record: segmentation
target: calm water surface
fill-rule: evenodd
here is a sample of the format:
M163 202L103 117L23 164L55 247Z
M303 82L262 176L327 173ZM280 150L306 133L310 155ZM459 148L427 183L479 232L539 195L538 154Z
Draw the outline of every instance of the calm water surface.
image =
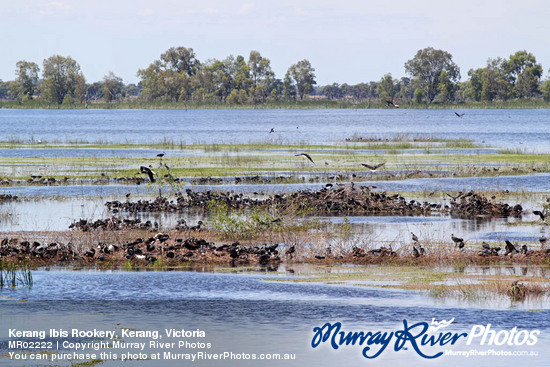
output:
M512 366L520 362L535 366L547 366L550 325L550 311L547 305L529 305L530 309L506 302L496 311L490 301L474 307L458 301L443 302L432 299L417 292L337 285L303 284L264 281L263 278L287 279L295 276L286 273L266 274L227 274L195 272L154 272L36 271L33 289L5 289L0 292L0 319L4 332L0 337L0 352L8 352L6 328L37 330L53 328L71 328L113 330L124 328L139 330L162 330L166 328L202 329L206 331L208 342L212 343L213 350L255 353L296 353L296 361L288 363L251 363L231 361L200 363L198 365L295 366L311 365L326 366L341 364L355 365L370 362L361 357L361 348L349 347L336 351L324 346L315 350L310 347L313 327L340 320L347 330L388 331L402 329L402 319L416 322L455 318L455 322L451 327L453 332L468 332L473 325L492 323L497 329L538 329L542 331L538 344L528 349L540 352L540 356L500 360L498 366ZM411 351L396 352L389 350L372 362L376 365L432 365ZM465 365L466 359L443 356L438 361L451 366ZM493 366L495 361L487 358L469 358L468 362L481 366ZM463 342L454 346L453 350L468 350L472 348ZM0 366L23 365L1 358ZM153 361L140 361L139 365L154 366L159 364ZM162 365L181 365L181 361L165 361ZM129 365L111 361L106 366ZM514 350L514 346L502 346L501 350ZM68 338L73 341L91 341L89 339Z
M471 139L479 143L504 148L519 148L528 151L550 152L550 110L545 109L511 110L463 110L465 117L458 119L452 110L401 110L397 109L357 110L128 110L13 110L1 109L0 114L0 124L4 139L55 141L77 141L123 143L144 143L170 141L177 143L245 143L270 141L284 143L328 143L341 142L353 136L389 138L405 134L412 136L429 136L450 139L462 138ZM275 134L268 134L271 128L275 129Z

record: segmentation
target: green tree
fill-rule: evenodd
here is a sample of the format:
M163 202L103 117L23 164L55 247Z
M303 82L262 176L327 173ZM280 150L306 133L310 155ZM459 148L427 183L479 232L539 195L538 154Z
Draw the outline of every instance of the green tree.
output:
M304 59L293 65L288 69L287 73L291 76L294 81L298 97L301 101L306 94L312 93L313 89L313 85L316 85L314 70L311 64L308 60Z
M534 97L538 92L539 85L542 74L542 68L541 64L537 64L536 59L534 55L523 50L510 55L510 58L502 63L502 67L511 86L515 95L520 98L527 98Z
M104 76L103 81L103 96L104 100L108 103L122 99L122 93L124 86L123 79L115 75L111 70L107 75Z
M282 96L283 100L287 101L294 100L296 96L296 89L293 83L292 78L289 71L286 72L283 82Z
M333 83L332 85L327 85L322 87L320 92L330 100L339 99L343 98L344 95L342 87L337 83Z
M16 63L16 72L15 70L16 78L15 80L16 84L16 94L19 99L31 99L35 93L36 89L39 84L39 75L38 77L39 68L37 64L33 62L28 62L23 60Z
M49 58L44 60L43 65L43 71L42 94L45 99L51 103L61 104L65 101L71 103L76 100L81 100L85 97L86 87L85 80L80 70L80 66L75 60L70 57L65 57L58 55L54 55Z
M542 96L545 101L550 101L550 76L548 76L546 80L543 84L541 88ZM549 70L549 75L550 73L550 68Z
M484 68L481 75L482 83L481 100L483 101L506 100L512 97L512 92L513 88L509 81L505 68L505 60L499 57L495 59L489 59L486 68Z
M425 99L426 104L432 103L438 93L438 88L440 85L442 72L444 71L450 82L455 84L460 78L460 69L452 60L452 54L442 50L437 50L431 47L419 50L412 60L408 60L405 64L405 71L412 76L413 82L416 88L422 90L422 94ZM416 96L421 95L415 93Z
M250 94L254 103L262 103L266 100L274 79L274 73L271 68L269 59L262 57L258 51L251 51L249 57L248 64L248 68L250 72L251 85Z
M392 101L397 93L397 84L390 73L386 73L382 78L377 84L376 91L380 97L381 101L388 101L386 100Z
M201 68L201 64L197 58L192 48L178 47L172 47L162 54L159 60L156 60L145 69L138 70L137 76L141 78L140 82L142 87L141 97L147 100L156 100L158 99L177 102L181 99L187 99L194 92L189 88L193 84L189 79L194 77Z
M179 46L181 47L172 47L162 54L160 58L163 64L163 66L166 70L170 70L176 73L183 73L188 76L192 76L196 73L200 66L200 61L197 59L193 49Z

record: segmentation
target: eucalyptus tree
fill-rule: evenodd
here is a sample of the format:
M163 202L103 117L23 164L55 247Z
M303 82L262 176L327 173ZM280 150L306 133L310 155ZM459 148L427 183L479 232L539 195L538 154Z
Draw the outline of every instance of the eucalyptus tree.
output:
M85 79L81 71L78 63L70 57L65 57L58 55L54 55L43 61L43 81L41 85L43 98L52 103L60 104L64 102L71 103L76 100L83 101L86 96L86 86Z
M536 62L536 59L534 55L524 50L522 51L518 51L512 55L511 55L509 59L503 63L503 68L512 87L515 95L520 98L529 98L533 97L539 93L539 89L540 79L542 75L542 66Z
M143 98L150 100L161 99L171 101L178 101L181 99L185 99L193 93L189 88L191 84L189 79L194 76L200 70L201 64L197 58L192 48L178 47L173 47L161 54L160 59L154 61L145 69L138 69L137 76L141 78L142 94Z
M441 82L442 72L445 72L445 77L448 78L450 83L456 83L460 78L460 69L452 60L452 55L445 51L428 47L417 52L413 59L409 60L405 63L405 70L411 77L416 89L422 91L415 95L422 95L425 100L426 104L432 103L438 94L438 88Z
M102 84L103 88L102 89L104 101L108 103L114 101L122 99L122 93L124 86L123 79L115 75L111 70L107 75L104 76Z
M316 85L315 76L314 72L315 70L307 59L304 59L293 65L288 69L287 74L293 79L297 94L300 100L302 100L306 94L312 93L313 89L313 85Z
M34 95L39 84L39 75L38 77L39 68L37 64L33 62L28 62L23 60L16 63L16 69L15 73L16 77L15 82L15 93L19 99L32 99L33 95Z
M330 100L341 99L344 97L344 91L342 87L337 83L332 83L334 84L323 86L321 89L321 93L325 96Z
M380 97L381 100L393 100L393 99L397 93L398 89L397 83L392 77L391 73L386 73L377 84L376 91Z
M250 72L251 85L249 93L254 103L260 103L265 102L274 80L274 73L271 68L270 64L270 60L261 56L260 52L254 50L250 52L248 63L248 67Z

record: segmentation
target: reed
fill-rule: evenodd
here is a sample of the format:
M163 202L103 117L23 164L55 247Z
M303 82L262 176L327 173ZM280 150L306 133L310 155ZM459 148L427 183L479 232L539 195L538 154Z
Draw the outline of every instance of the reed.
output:
M0 259L0 288L9 287L13 288L18 286L29 287L29 288L33 286L33 279L30 265L23 263L17 263Z

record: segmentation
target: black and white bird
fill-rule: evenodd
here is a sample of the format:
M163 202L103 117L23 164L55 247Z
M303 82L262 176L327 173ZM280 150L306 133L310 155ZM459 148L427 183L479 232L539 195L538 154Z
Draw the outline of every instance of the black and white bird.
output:
M371 170L371 172L375 172L378 169L385 165L386 162L381 163L376 165L370 165L363 163L361 163L361 165Z
M149 168L145 166L140 166L140 174L147 174L151 182L154 183L155 181L155 172L153 171Z
M454 112L457 117L462 118L464 115L464 113L460 114L456 112Z
M420 242L419 241L418 237L412 232L411 231L412 240L416 243Z
M303 156L305 157L314 164L315 164L313 160L312 159L309 154L305 153L301 153L299 154L294 155L297 156Z

